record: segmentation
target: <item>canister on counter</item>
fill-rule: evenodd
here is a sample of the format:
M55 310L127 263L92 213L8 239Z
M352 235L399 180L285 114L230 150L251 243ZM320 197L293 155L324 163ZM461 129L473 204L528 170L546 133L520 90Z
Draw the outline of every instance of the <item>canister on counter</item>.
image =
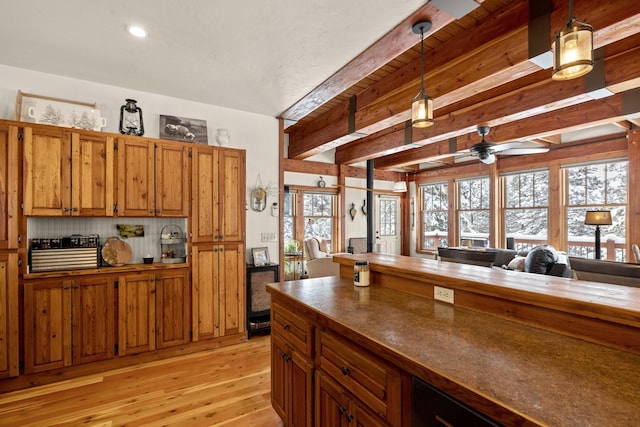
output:
M368 261L359 260L355 262L354 269L354 286L364 287L369 286L369 278L370 272L369 265Z

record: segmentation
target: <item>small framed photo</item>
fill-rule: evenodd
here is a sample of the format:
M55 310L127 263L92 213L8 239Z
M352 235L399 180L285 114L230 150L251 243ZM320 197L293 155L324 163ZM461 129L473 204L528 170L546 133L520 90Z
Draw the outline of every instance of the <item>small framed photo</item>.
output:
M258 248L252 248L253 264L256 266L262 266L270 264L270 260L268 251L268 247L260 247Z

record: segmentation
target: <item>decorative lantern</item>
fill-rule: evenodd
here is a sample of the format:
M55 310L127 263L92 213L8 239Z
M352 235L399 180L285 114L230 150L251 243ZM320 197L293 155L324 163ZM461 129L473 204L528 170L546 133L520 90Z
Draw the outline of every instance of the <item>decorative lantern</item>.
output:
M136 106L136 100L130 99L125 99L126 104L120 107L120 131L122 134L142 136L144 133L144 127L141 107Z

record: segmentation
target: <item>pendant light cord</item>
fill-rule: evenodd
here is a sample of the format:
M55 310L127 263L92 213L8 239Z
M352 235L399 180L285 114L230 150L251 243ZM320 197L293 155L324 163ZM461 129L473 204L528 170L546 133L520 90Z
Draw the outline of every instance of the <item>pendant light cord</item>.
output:
M423 96L426 96L426 91L424 87L424 27L421 27L421 68L420 72L421 78L421 91Z

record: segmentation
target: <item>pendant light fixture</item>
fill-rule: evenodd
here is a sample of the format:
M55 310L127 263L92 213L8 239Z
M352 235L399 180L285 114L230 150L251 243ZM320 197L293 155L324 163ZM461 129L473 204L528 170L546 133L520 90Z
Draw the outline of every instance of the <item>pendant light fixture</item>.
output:
M592 70L594 65L593 42L593 26L576 20L573 14L573 0L569 0L569 13L566 26L557 33L552 47L554 62L554 70L552 76L552 80L567 80L583 76Z
M412 28L414 33L421 35L421 56L420 60L421 68L420 70L421 84L419 93L413 98L412 103L411 114L412 126L422 128L433 125L433 101L427 94L424 85L424 33L430 30L432 25L431 21L427 20L415 23Z

